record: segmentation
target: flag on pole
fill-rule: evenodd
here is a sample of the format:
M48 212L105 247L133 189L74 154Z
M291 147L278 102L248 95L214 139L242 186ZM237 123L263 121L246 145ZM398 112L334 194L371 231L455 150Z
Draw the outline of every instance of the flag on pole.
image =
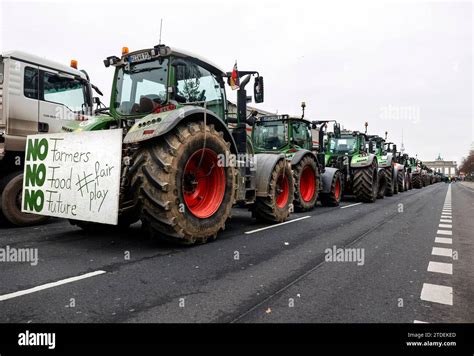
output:
M230 82L231 89L234 90L239 89L239 84L240 86L239 79L237 65L237 61L236 61L231 75Z

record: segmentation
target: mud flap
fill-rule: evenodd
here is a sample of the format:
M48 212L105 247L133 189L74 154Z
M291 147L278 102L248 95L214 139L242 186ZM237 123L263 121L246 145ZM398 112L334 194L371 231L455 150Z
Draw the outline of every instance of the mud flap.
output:
M269 193L269 182L271 178L272 173L277 163L282 160L286 160L285 154L267 154L263 153L261 154L256 154L255 157L256 179L256 193L257 197L266 197Z

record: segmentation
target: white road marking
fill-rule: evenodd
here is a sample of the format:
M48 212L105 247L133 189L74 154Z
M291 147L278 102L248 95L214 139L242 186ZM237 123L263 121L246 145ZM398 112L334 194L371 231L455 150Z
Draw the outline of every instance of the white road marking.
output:
M430 261L427 270L430 272L440 273L452 275L453 273L453 266L451 263L447 263L437 262Z
M278 227L283 225L291 223L305 219L312 217L310 216L305 216L303 217L297 218L292 220L277 224L261 228L258 229L245 232L245 234L250 234L258 232L272 228Z
M432 255L444 256L448 257L452 257L452 249L448 248L434 247L432 249Z
M95 276L106 273L105 271L101 270L93 272L87 273L83 275L72 277L55 282L53 282L42 285L21 291L11 293L0 296L0 301L2 301L18 297L36 292L66 284Z
M355 206L362 204L360 201L359 203L355 203L350 205L344 206L341 207L341 209L347 208Z
M452 225L450 224L439 224L439 227L442 228L452 228Z
M413 323L427 323L427 322L416 320L414 320Z
M440 222L451 223L452 223L452 219L440 219Z
M452 238L446 238L440 237L436 237L435 239L435 243L452 244Z
M442 215L441 218L453 219L452 218L452 216Z
M423 300L447 305L453 305L453 291L452 287L424 283L423 286L420 298Z
M452 231L446 230L437 230L437 234L446 235L452 235Z

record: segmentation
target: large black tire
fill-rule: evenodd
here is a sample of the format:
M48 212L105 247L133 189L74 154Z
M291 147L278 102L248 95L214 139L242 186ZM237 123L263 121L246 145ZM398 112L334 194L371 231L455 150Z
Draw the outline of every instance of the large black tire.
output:
M413 174L412 177L412 184L413 188L417 189L421 189L423 186L422 178L420 174Z
M384 169L380 169L378 172L378 186L377 199L383 199L385 196L386 191L387 187L387 183L385 174L386 170Z
M411 173L407 173L406 176L406 180L407 188L408 190L412 190L413 188L412 178L410 177L412 177Z
M217 237L217 233L225 228L226 221L230 215L236 188L234 168L220 165L216 158L222 155L228 156L230 152L230 143L225 140L222 132L216 130L213 124L204 125L203 120L179 125L169 133L143 146L135 155L130 169L131 179L131 188L135 195L137 209L144 228L151 236L184 244L204 243Z
M270 222L284 222L289 216L291 212L291 206L293 202L294 190L294 180L290 165L284 160L280 160L275 166L271 175L268 190L269 194L265 197L257 197L254 207L254 215L257 219Z
M399 192L398 181L399 173L397 170L397 173L393 180L394 184L394 189L393 191L394 195L398 194Z
M23 172L15 172L1 179L0 184L0 190L1 194L0 201L1 219L8 225L23 227L37 225L44 223L50 218L42 215L30 214L21 212L23 181Z
M294 202L295 211L307 211L313 209L315 206L318 198L319 180L320 179L318 166L315 158L310 155L307 155L301 159L299 163L292 167L295 185Z
M331 188L329 193L321 193L320 196L321 204L324 206L339 206L342 199L344 189L343 182L343 176L340 171L336 171L333 177L332 183L331 184Z
M372 203L377 199L378 187L378 181L377 162L374 160L372 164L366 167L354 169L353 187L353 191L357 199L358 200L363 202Z
M406 190L405 172L403 171L399 171L397 175L397 180L398 192L405 192L407 189Z
M392 166L389 167L385 168L384 167L385 172L385 176L387 184L386 183L386 188L385 195L388 196L393 196L394 192L395 183L394 180L394 175L393 177L394 170Z

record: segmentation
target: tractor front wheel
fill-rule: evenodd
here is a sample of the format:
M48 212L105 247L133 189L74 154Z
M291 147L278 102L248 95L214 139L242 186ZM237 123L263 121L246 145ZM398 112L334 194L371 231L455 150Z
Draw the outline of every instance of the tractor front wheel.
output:
M268 194L266 197L257 197L254 208L254 214L257 219L272 222L284 222L289 217L291 210L291 206L293 202L294 192L294 178L289 164L284 160L280 160L275 166L272 172L269 183Z
M331 183L330 192L328 193L321 193L321 204L324 206L337 206L341 203L344 188L343 185L343 176L340 171L336 171L334 175Z
M398 190L401 194L401 192L405 192L407 189L406 190L405 172L401 171L399 171L397 175L397 180Z
M131 186L134 192L143 226L151 236L184 244L204 243L211 239L215 239L219 230L223 230L227 219L230 215L235 193L235 185L234 168L221 164L223 156L230 154L230 143L225 140L222 132L216 130L213 124L205 125L202 120L178 126L168 134L143 146L134 157L130 170L132 175Z
M378 179L377 164L375 159L372 164L366 167L360 168L355 169L353 181L353 190L356 197L359 201L370 203L374 202L376 200L378 191Z

